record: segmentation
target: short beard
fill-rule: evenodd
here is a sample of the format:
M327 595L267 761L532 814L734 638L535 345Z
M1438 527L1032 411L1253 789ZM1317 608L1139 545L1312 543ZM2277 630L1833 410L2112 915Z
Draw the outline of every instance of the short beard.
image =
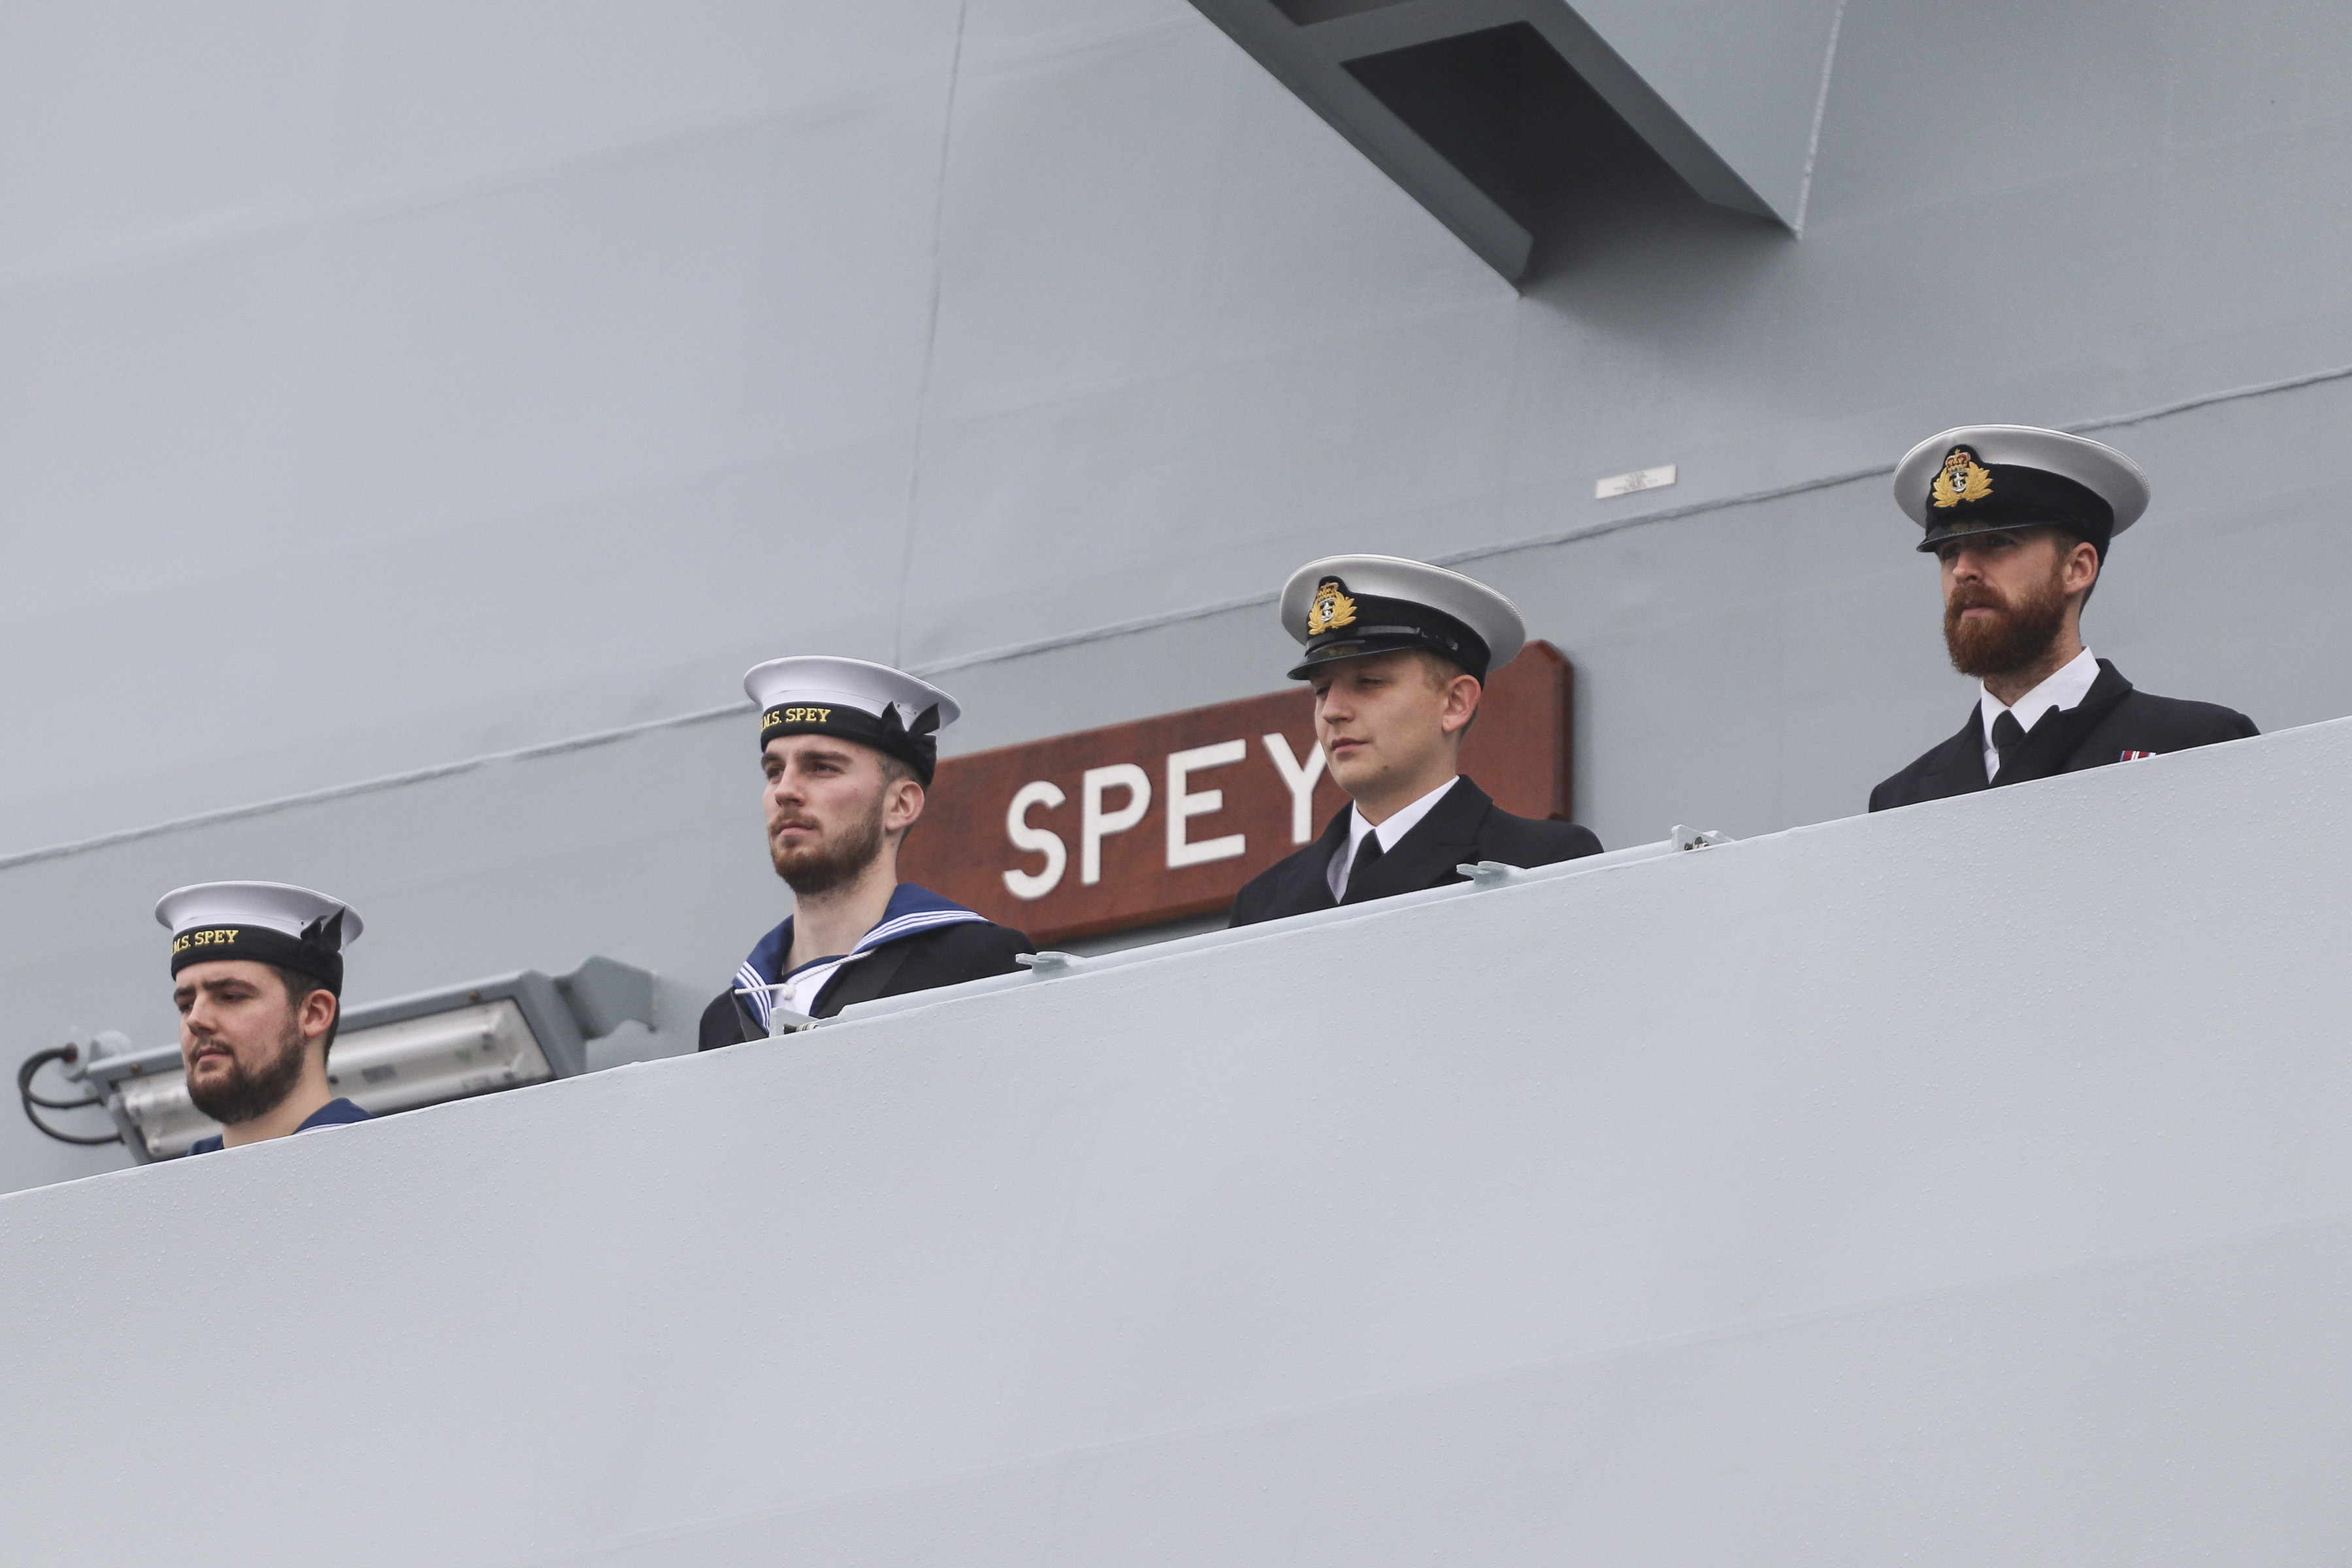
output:
M1989 584L1962 584L1955 589L1945 611L1944 633L1952 667L1960 674L1980 678L1996 677L2028 668L2048 652L2063 626L2067 599L2062 586L2061 567L2054 566L2045 584L2021 596L2019 603L2008 603ZM1978 606L1995 611L1990 617L1963 621L1960 612Z
M224 1078L215 1078L200 1086L192 1079L189 1083L190 1099L196 1109L226 1127L255 1121L281 1107L299 1085L305 1066L307 1044L297 1020L289 1015L278 1055L257 1073L250 1073L232 1057L230 1072Z
M836 841L820 843L804 849L787 851L772 844L772 857L776 872L799 898L821 897L856 881L878 857L883 844L882 801L878 794L869 812L858 821L846 825Z

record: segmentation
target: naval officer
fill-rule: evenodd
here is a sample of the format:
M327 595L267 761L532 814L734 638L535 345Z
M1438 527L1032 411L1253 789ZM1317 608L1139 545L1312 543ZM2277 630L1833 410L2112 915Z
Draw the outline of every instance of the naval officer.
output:
M1895 470L1895 500L1926 532L1917 548L1940 561L1946 645L1956 671L1980 679L1980 692L1958 732L1874 788L1868 803L1874 811L2254 735L2257 728L2245 715L2221 706L2144 694L2083 644L2079 623L2114 539L2141 516L2150 497L2147 477L2128 457L2104 444L2053 430L2014 426L1979 426L1949 429L1915 447Z
M198 1140L187 1152L194 1154L370 1119L370 1114L330 1088L326 1061L339 1027L344 949L362 930L359 916L341 901L306 889L270 882L217 882L177 889L159 900L154 916L172 934L171 964L189 1098L197 1110L223 1124L222 1133Z
M765 1037L775 1007L810 1017L830 1017L855 1003L1018 971L1015 955L1034 950L1027 937L897 876L898 849L921 815L936 765L938 732L960 716L956 701L935 687L886 666L844 658L802 657L765 662L748 672L744 686L761 711L760 741L769 848L775 872L793 891L793 913L757 942L727 991L711 1000L700 1021L699 1049L709 1049Z
M1486 860L1526 868L1600 852L1601 844L1588 829L1570 823L1526 819L1506 813L1458 769L1461 744L1476 714L1488 671L1517 656L1526 638L1521 615L1507 597L1465 575L1409 560L1376 555L1347 555L1312 562L1292 575L1279 600L1281 623L1305 651L1289 677L1312 683L1316 735L1331 777L1351 799L1318 840L1255 877L1236 897L1229 923L1237 926L1458 882L1457 866Z

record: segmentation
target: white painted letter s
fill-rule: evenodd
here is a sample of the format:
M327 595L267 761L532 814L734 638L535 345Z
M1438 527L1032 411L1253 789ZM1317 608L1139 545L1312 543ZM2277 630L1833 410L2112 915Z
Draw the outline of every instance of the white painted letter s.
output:
M1006 817L1006 834L1016 850L1045 855L1044 870L1034 873L1011 868L1002 873L1005 886L1015 897L1032 901L1051 892L1064 877L1067 859L1066 844L1052 829L1031 826L1025 818L1032 806L1041 805L1049 809L1063 805L1066 797L1059 788L1048 781L1039 780L1024 784L1011 800Z

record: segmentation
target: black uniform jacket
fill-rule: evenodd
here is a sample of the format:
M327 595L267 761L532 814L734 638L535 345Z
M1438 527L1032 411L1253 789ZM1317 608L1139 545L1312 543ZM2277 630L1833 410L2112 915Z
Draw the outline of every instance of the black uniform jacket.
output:
M877 947L840 967L819 994L811 1016L833 1017L851 1005L1019 971L1014 954L1035 952L1035 944L1021 931L990 922L967 921L931 928ZM766 1037L766 1031L732 988L711 999L700 1019L698 1049L706 1050Z
M1959 731L1874 789L1869 803L1872 812L2116 763L2136 753L2175 752L2260 733L2247 716L2214 704L2158 697L2138 691L2105 658L2097 660L2100 673L2082 703L2074 709L2048 710L2004 761L1997 777L1989 783L1985 773L1980 705L1972 705Z
M1539 866L1601 852L1601 845L1591 831L1575 824L1522 818L1501 810L1467 776L1463 778L1367 872L1364 885L1351 889L1345 902L1352 904L1462 881L1456 866L1487 860L1521 868ZM1346 847L1353 807L1342 808L1318 840L1277 863L1249 882L1235 899L1228 925L1240 926L1336 906L1326 877L1333 856Z

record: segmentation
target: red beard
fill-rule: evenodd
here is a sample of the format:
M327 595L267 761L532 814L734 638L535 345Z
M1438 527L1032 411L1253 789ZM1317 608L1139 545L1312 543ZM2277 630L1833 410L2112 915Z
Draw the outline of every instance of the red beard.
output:
M2056 569L2041 589L2021 595L2015 603L2004 599L1988 584L1964 584L1955 588L1945 608L1944 633L1951 663L1958 673L1979 678L1995 677L2029 667L2048 651L2063 626L2066 600ZM1962 611L1979 607L1993 610L1992 616L1962 620Z

